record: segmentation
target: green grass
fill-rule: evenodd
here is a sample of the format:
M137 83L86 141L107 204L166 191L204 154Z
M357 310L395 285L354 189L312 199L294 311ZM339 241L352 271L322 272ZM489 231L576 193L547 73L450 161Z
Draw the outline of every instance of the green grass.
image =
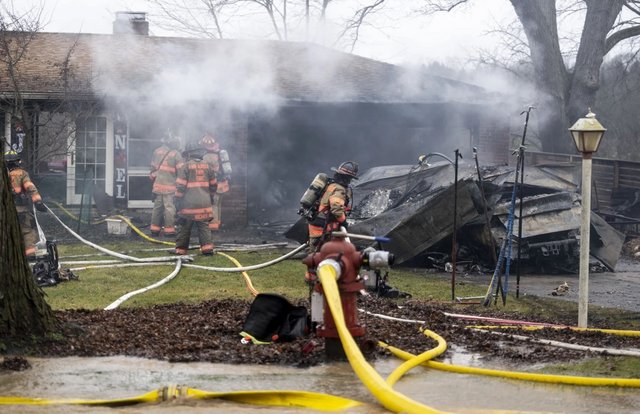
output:
M546 319L570 321L577 320L577 304L568 301L530 296L521 296L518 300L510 294L505 307L499 302L497 306L464 305L451 303L451 275L446 273L430 273L423 269L394 268L390 271L389 284L395 288L411 294L413 299L434 301L446 303L453 311L464 312L472 309L474 313L490 313L497 309L507 317L516 315L529 320ZM96 309L103 308L128 292L142 288L161 280L173 271L173 265L157 265L159 266L95 269L75 272L81 280L65 282L51 288L45 288L48 303L55 309L68 309L75 308ZM252 300L241 273L217 272L183 268L179 275L165 285L133 297L120 306L126 307L139 306L144 307L175 302L196 303L211 299L240 298ZM303 279L306 268L299 259L290 259L265 268L248 272L254 286L260 292L281 294L292 301L308 297L308 288ZM590 318L597 326L626 329L640 329L640 319L636 313L590 306ZM244 266L266 262L284 254L286 250L251 252L227 252ZM165 247L148 243L124 243L116 245L105 245L106 248L138 257L165 255L166 251L144 252L140 250ZM64 258L70 256L84 254L95 254L96 250L82 244L70 244L58 247L61 260L99 260L114 259L109 256L95 256L91 258ZM456 288L456 296L483 296L488 287L467 282L459 278ZM196 264L205 266L226 267L236 267L230 260L221 255L205 257L194 251ZM69 265L63 267L76 267L82 265Z
M75 272L81 280L62 283L55 287L45 289L47 300L54 309L84 308L89 309L103 308L125 293L145 287L162 279L173 271L173 266L160 265L156 266L96 269L88 269ZM155 304L180 302L195 303L210 299L237 298L252 299L240 272L215 272L196 269L183 268L177 277L165 285L133 297L120 306L151 306ZM304 281L305 266L299 259L292 259L264 268L248 272L254 286L259 292L278 293L292 300L308 298L308 288ZM450 298L450 280L448 275L427 274L423 271L391 270L389 283L399 290L409 292L415 299L445 301ZM266 252L227 252L244 266L257 264L272 260L287 252L283 249ZM95 249L82 245L66 245L59 248L60 260L108 260L113 258L109 256L77 257L64 258L70 256L95 253ZM104 245L109 249L138 257L164 255L164 252L143 252L139 250L155 246L128 243L119 245ZM222 255L207 257L195 254L195 264L216 267L236 267L231 261ZM456 294L462 296L475 296L483 294L487 288L469 284L460 284L456 289ZM85 266L72 264L63 266L69 268Z

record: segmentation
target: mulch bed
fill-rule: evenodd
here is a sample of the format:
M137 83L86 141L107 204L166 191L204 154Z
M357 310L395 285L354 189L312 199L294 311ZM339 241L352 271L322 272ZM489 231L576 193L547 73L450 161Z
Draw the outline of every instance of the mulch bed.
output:
M197 305L177 304L155 306L151 308L129 308L110 310L68 310L55 312L61 324L62 334L55 340L49 340L32 348L33 355L54 357L73 356L104 356L123 355L179 362L201 361L222 363L279 364L303 367L325 362L324 340L312 334L291 342L262 345L242 344L240 334L250 305L248 301L227 299L208 301ZM517 362L545 362L575 360L585 357L586 353L503 338L467 329L468 322L446 317L442 311L450 311L450 305L409 300L404 302L370 296L360 299L359 307L368 311L402 318L426 321L427 327L444 337L450 346L455 345L483 355L486 359L499 358ZM420 333L417 324L397 322L360 314L360 322L366 325L366 336L359 342L369 360L390 357L390 353L375 345L379 340L415 354L435 346L435 342ZM533 332L517 331L512 333L599 347L631 348L638 346L638 339L590 332L583 333L566 330L547 329ZM562 321L546 321L554 324ZM494 316L501 316L498 311Z

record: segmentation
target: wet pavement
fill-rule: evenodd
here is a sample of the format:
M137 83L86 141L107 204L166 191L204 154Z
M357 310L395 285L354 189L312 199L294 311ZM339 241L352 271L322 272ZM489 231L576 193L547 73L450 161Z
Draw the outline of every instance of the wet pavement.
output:
M48 398L124 398L142 394L169 384L183 384L192 388L211 391L256 390L304 390L337 395L361 401L368 405L348 410L347 413L387 413L360 383L347 363L324 364L304 369L280 366L238 365L203 363L174 363L129 357L88 358L70 357L51 359L30 359L33 369L19 372L0 372L0 396L15 395ZM447 373L418 367L411 371L396 384L395 389L410 397L434 408L456 413L468 413L499 409L520 412L580 413L637 413L640 406L640 394L634 389L595 387L565 386ZM135 413L204 412L237 413L303 413L315 411L304 409L244 405L216 400L204 401L176 401L117 408L105 408L74 406L63 407L9 406L3 407L2 412L23 413L95 413L110 412ZM446 358L445 362L486 367L486 362L479 355L456 352L453 358ZM386 376L401 363L398 359L374 362L374 366L381 375ZM509 368L493 364L492 368Z
M589 304L632 311L640 312L640 262L622 258L618 263L614 272L591 273L589 277ZM564 275L521 275L520 282L520 294L552 298L569 301L577 302L579 294L579 274L566 274ZM509 279L509 292L515 294L516 290L516 274L512 269ZM557 287L566 282L570 288L564 295L555 296L552 294ZM480 283L486 283L486 277L471 275L469 279Z

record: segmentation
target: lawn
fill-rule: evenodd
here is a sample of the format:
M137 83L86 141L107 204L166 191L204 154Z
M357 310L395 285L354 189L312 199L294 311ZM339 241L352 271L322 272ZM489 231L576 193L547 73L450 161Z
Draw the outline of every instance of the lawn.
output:
M515 316L534 321L538 318L565 321L577 320L577 303L532 296L522 296L517 299L510 294L505 307L500 301L496 306L463 305L451 303L451 275L446 273L433 273L424 269L394 268L389 271L389 284L398 290L410 293L413 299L442 302L451 306L452 312L495 313L496 309L507 316ZM61 283L57 287L45 288L47 300L53 309L97 309L105 307L126 293L152 284L164 278L174 270L174 264L140 267L110 268L81 270L74 272L80 280ZM179 274L167 284L133 297L120 306L127 307L147 307L157 304L181 302L186 303L197 303L211 299L238 298L253 299L241 273L212 271L189 268L183 268ZM308 288L304 281L305 266L300 259L289 259L268 267L248 272L253 285L259 292L280 294L292 301L308 297ZM618 310L591 306L589 315L598 326L625 329L640 329L640 322L635 314ZM114 258L102 254L87 246L78 243L59 246L60 261L79 260L106 260ZM275 259L289 251L281 249L254 251L225 252L244 266L259 264ZM116 245L104 245L109 249L138 257L166 255L166 251L156 245L135 243L123 243ZM209 257L195 254L195 264L214 267L234 268L235 264L222 255L217 254ZM483 296L488 286L468 283L459 277L456 286L456 296ZM84 265L62 265L66 268L80 267ZM93 255L86 257L74 257L80 255ZM160 251L148 251L155 248Z

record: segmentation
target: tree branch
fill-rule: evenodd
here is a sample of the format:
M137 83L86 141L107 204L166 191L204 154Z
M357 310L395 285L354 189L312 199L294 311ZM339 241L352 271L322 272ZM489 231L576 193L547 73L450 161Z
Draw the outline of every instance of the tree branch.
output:
M427 0L425 5L421 9L424 14L432 14L440 12L451 12L455 8L469 2L469 0Z
M387 0L375 0L375 2L356 11L351 19L347 23L345 27L338 37L338 39L343 37L348 31L353 30L354 32L350 47L349 52L352 53L359 38L359 32L362 25L366 17L373 12Z
M608 36L605 41L605 55L614 47L620 42L627 39L640 35L640 25L638 25L619 30L616 32Z

